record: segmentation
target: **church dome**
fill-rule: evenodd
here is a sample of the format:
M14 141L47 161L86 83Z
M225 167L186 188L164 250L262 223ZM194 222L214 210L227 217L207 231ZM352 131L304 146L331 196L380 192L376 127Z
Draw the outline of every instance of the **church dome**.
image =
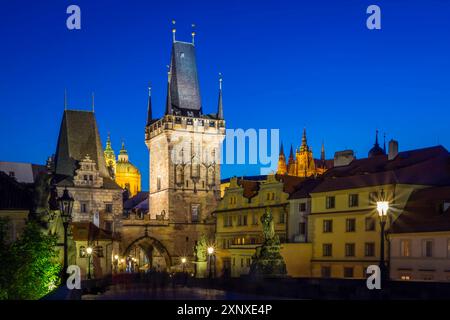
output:
M134 174L138 174L140 173L137 167L135 166L130 162L128 162L120 161L116 163L116 175L122 173Z

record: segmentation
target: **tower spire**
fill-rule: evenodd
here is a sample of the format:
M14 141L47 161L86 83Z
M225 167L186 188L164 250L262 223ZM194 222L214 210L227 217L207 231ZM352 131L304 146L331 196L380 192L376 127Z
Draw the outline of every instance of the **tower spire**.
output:
M195 38L196 34L195 29L196 25L194 23L191 25L192 29L192 33L191 31L192 39L192 43L194 46L195 42Z
M378 128L376 131L376 135L375 144L373 145L378 146L379 146L378 139Z
M172 28L173 42L177 41L176 40L176 30L175 26L176 22L175 20L172 20L172 24L173 26Z
M67 110L67 102L68 104L67 97L67 91L68 90L64 89L64 110Z
M281 175L286 174L288 170L287 169L286 161L284 153L283 143L281 143L279 157L277 171L276 173Z
M91 100L92 112L94 112L95 108L95 99L94 92L92 92L91 95Z
M324 161L325 161L325 152L324 143L322 140L321 155L321 160Z
M306 128L303 129L302 141L300 149L300 151L306 151L308 150L307 141L306 132Z
M151 123L152 119L152 107L151 96L151 92L152 86L151 88L151 83L149 83L148 90L148 100L147 117L147 125L149 125Z
M170 86L171 76L171 71L169 66L166 66L169 68L168 75L167 91L166 106L166 110L165 114L167 115L169 114L173 114L171 96L171 90Z
M223 119L223 113L222 90L222 84L223 80L222 73L219 73L219 90L218 107L217 118L219 119Z

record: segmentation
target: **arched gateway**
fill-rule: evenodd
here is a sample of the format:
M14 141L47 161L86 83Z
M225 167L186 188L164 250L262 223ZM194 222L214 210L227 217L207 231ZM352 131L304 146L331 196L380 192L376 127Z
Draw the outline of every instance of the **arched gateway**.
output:
M134 258L136 263L138 267L141 271L148 269L153 268L159 271L169 270L172 265L172 260L170 255L168 251L162 243L158 240L148 235L145 235L141 237L136 239L126 246L122 254L122 256L129 258Z

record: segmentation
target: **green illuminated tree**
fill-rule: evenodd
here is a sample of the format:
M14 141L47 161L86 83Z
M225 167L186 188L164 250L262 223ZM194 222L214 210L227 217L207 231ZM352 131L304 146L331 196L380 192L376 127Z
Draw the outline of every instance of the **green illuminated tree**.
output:
M1 233L5 231L0 222L0 242L2 240L0 247L0 299L39 299L59 285L61 265L58 262L58 251L56 250L57 240L56 236L43 234L41 229L37 223L33 221L28 221L21 237L16 241L9 245L4 241L5 237Z

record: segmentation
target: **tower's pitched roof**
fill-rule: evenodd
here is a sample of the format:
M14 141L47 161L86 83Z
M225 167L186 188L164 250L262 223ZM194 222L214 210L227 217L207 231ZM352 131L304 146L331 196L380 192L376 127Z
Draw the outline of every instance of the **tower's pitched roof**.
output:
M202 114L202 109L199 86L196 62L195 49L194 45L190 43L175 41L172 47L170 71L171 72L170 83L170 94L172 107L175 113L187 114L190 112L197 116Z
M55 162L55 173L59 175L73 176L77 167L77 161L84 159L87 154L94 160L101 176L105 178L109 178L109 174L107 170L102 147L94 113L90 111L85 111L65 110L63 116L58 139Z

